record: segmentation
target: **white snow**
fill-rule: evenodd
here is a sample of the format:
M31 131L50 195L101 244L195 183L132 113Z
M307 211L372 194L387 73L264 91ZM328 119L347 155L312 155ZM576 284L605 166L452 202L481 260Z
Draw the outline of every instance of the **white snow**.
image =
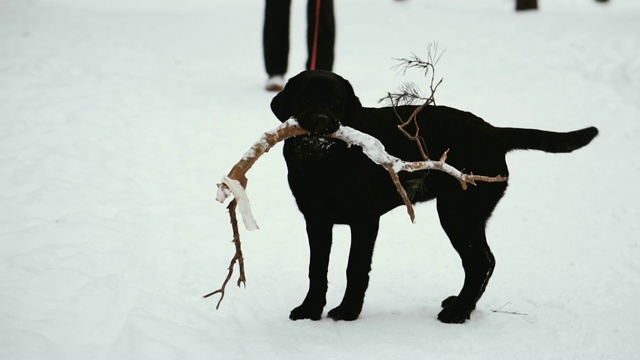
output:
M335 71L350 80L362 102L369 107L406 80L425 83L421 73L396 74L394 58L423 54L434 40L446 51L435 70L444 80L436 95L437 102L473 112L497 126L531 127L562 131L594 125L602 132L590 146L565 156L522 151L509 155L510 187L489 225L488 234L498 268L470 321L457 327L436 321L440 301L461 289L462 272L459 260L439 226L433 203L417 206L417 225L408 223L402 207L383 217L373 265L372 278L361 318L354 322L288 321L289 311L301 302L306 292L307 249L304 224L286 183L286 169L278 148L260 159L248 174L252 209L262 230L242 233L248 288L229 287L220 310L214 310L218 299L201 297L221 285L234 252L226 208L215 201L217 182L261 133L278 125L268 106L273 94L262 90L266 80L261 59L262 1L181 0L3 0L0 7L0 359L607 359L640 359L638 297L640 293L638 180L640 176L640 1L614 0L606 6L590 0L540 0L540 11L516 15L512 0L335 1L338 30ZM336 226L327 310L339 304L343 292L349 230ZM293 7L290 77L303 69L305 59L305 1L295 1Z

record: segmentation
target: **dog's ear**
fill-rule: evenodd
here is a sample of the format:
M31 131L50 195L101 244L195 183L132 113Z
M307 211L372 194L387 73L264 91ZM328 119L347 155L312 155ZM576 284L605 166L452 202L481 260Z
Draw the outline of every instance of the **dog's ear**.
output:
M344 83L343 87L344 86L346 91L346 95L344 111L344 120L343 118L344 125L351 125L358 120L360 116L360 112L362 108L362 105L358 97L356 96L352 86L346 79L342 79Z
M272 99L271 104L271 109L275 116L282 122L286 121L293 115L291 107L292 103L292 96L290 88L291 87L285 86L285 88L281 91Z
M288 120L293 115L293 106L300 91L302 85L309 75L310 71L304 71L288 80L283 90L281 91L272 99L271 106L272 111L277 118L282 122Z

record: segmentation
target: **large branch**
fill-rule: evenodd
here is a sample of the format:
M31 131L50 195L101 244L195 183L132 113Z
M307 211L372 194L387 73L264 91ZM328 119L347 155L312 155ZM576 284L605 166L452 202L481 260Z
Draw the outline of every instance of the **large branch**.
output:
M254 230L258 228L251 212L249 202L245 190L247 183L246 173L260 157L280 141L290 137L309 133L299 126L295 119L291 118L276 128L265 133L233 167L229 173L218 185L217 200L222 203L232 194L234 198L228 207L234 236L233 240L236 250L235 254L230 263L227 276L221 287L217 290L204 296L205 298L215 294L221 294L217 307L219 307L224 297L226 285L230 280L236 263L239 263L240 272L237 285L245 284L244 261L235 212L236 204L242 216L245 227L249 230ZM377 139L367 134L346 126L341 126L338 130L329 136L362 148L364 154L374 162L384 167L388 172L407 208L411 221L416 221L413 206L406 192L399 179L398 172L403 171L438 170L446 173L457 179L465 190L468 184L476 185L476 181L493 182L502 182L508 179L499 175L491 177L466 174L446 163L447 150L438 161L428 160L413 162L407 162L387 153L382 143Z
M412 222L414 222L415 218L413 207L405 191L400 182L397 174L401 171L437 170L447 173L459 181L463 189L466 189L468 184L475 185L477 181L490 182L502 182L508 179L500 175L493 177L466 174L446 163L447 151L443 154L440 160L426 160L414 162L407 162L387 153L382 143L375 137L346 126L341 126L338 130L329 136L343 141L349 144L361 147L364 153L374 162L384 167L389 173L406 206ZM262 155L271 149L276 143L290 137L309 133L299 126L295 119L291 118L276 128L264 134L232 169L218 186L218 193L217 200L223 202L231 193L238 201L238 206L248 229L253 230L257 228L253 219L244 189L247 182L246 173L257 160Z

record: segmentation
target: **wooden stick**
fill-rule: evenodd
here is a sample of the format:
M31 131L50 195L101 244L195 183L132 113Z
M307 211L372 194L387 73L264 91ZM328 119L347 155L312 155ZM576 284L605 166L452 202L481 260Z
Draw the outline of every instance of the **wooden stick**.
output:
M243 258L236 214L236 206L240 209L246 227L250 230L258 229L251 213L246 194L244 190L247 185L246 173L250 169L260 156L267 152L277 143L287 138L309 133L305 129L301 128L295 119L291 118L276 128L265 133L233 167L229 173L218 186L217 201L224 202L229 195L235 196L228 207L234 236L233 240L236 251L230 263L227 276L221 287L217 290L204 296L206 298L216 294L221 294L216 309L220 306L225 294L225 289L233 274L235 264L238 263L240 272L237 285L246 284ZM490 182L507 182L507 178L500 175L493 177L466 174L446 163L448 149L437 162L427 159L416 162L407 162L387 153L382 143L375 137L346 126L341 126L336 132L328 136L362 148L364 154L374 162L384 167L389 173L397 190L404 202L411 220L415 223L415 213L412 204L397 174L401 171L439 170L457 178L463 189L467 189L468 184L475 185L477 181Z
M211 296L219 293L221 296L217 304L216 309L219 308L222 301L224 299L226 286L232 277L236 261L239 265L239 276L237 282L237 286L244 285L246 288L246 279L244 267L244 260L242 251L238 225L237 222L236 209L237 203L235 199L229 203L228 209L233 232L233 242L236 250L234 256L231 260L228 270L228 274L222 285L219 289L204 296L203 298L207 298Z

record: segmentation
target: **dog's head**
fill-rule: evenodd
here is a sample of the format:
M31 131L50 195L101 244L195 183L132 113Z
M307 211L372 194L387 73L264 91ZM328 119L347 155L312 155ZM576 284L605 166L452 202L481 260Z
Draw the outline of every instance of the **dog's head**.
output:
M362 106L349 82L338 75L328 71L317 70L313 71L305 71L290 79L283 90L271 101L271 109L280 121L285 121L291 117L295 117L302 128L306 129L313 134L326 135L335 132L341 124L346 125L351 125L356 117Z

